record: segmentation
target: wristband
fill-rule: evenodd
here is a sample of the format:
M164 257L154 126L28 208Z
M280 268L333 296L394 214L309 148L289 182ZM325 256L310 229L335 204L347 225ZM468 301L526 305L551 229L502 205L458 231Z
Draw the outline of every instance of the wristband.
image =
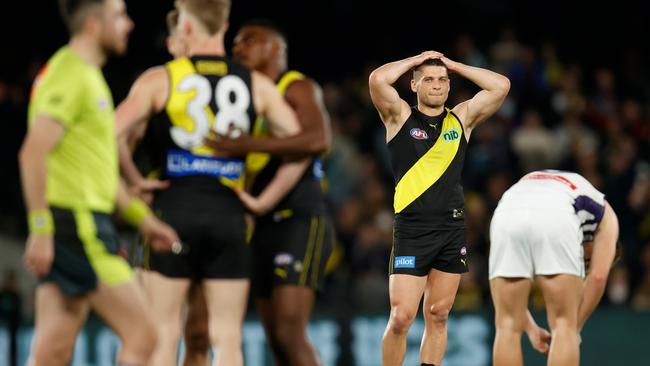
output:
M28 225L30 234L41 234L52 235L54 232L54 225L52 215L50 209L36 209L38 210L33 210L28 213Z
M150 208L141 200L137 198L131 198L124 209L122 210L121 215L124 220L135 227L139 227L143 220L152 214Z

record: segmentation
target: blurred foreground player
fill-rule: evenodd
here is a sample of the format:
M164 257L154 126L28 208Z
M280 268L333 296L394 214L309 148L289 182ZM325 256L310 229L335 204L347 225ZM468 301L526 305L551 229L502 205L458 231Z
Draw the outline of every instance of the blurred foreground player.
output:
M74 342L91 308L117 333L123 343L116 360L119 365L146 365L156 342L155 330L143 297L134 281L130 267L124 259L116 254L119 247L119 238L109 218L116 206L126 220L136 226L156 249L169 249L178 239L174 231L154 217L141 200L130 198L119 182L117 151L112 97L100 68L110 54L122 54L126 51L128 35L133 26L122 0L61 0L60 5L62 15L71 35L69 43L52 56L34 83L29 108L29 129L20 152L20 166L30 231L24 258L26 268L41 280L36 292L36 314L35 335L29 361L31 365L67 365L71 359Z
M182 305L192 281L201 281L208 307L210 341L216 352L215 365L242 365L241 332L249 286L250 258L245 236L244 207L233 190L242 186L244 156L216 154L205 142L210 133L228 134L232 127L248 133L257 113L266 117L279 135L286 136L299 132L299 126L292 110L282 99L270 80L259 73L253 72L225 57L223 40L230 8L229 0L186 0L175 3L179 13L177 32L179 39L186 47L187 56L148 70L134 84L127 98L118 111L118 128L120 135L150 120L156 131L156 146L160 164L160 178L170 180L169 188L155 192L153 208L180 233L187 251L178 256L150 254L150 268L155 272L147 279L152 309L158 328L159 341L152 362L156 365L175 365L177 345L180 337ZM292 175L304 168L306 161L297 161L284 167L283 173Z

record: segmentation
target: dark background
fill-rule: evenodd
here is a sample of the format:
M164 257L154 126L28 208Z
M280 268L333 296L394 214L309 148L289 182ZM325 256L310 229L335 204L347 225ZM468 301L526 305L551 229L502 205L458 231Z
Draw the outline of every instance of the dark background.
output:
M367 83L369 72L380 65L433 49L444 53L451 59L501 72L510 78L512 86L508 99L497 113L473 132L465 161L464 182L471 273L464 275L453 311L491 311L486 260L489 249L489 225L491 214L504 190L530 170L545 168L573 170L587 177L605 195L619 217L624 258L613 270L601 307L650 312L650 36L647 13L639 2L505 1L371 1L367 0L283 1L233 1L226 47L229 51L237 27L250 18L267 17L284 27L289 40L289 67L307 73L322 85L334 132L334 146L325 161L330 187L327 199L336 225L342 258L319 299L318 313L339 318L345 331L353 312L388 314L387 266L392 240L392 205L393 183L384 145L384 130L368 98ZM0 239L13 238L2 250L22 251L26 231L16 156L25 132L29 88L37 71L68 39L55 0L6 1L0 15L0 178ZM117 103L123 99L134 79L145 69L170 60L163 43L166 35L165 14L174 6L171 0L127 0L128 11L135 23L126 57L110 59L104 71ZM33 281L21 268L19 253L9 259L0 257L0 269L8 270L3 288L11 291L21 282L25 318L29 320ZM465 81L453 78L449 106L470 97L476 88ZM463 36L475 43L470 53L460 51L459 39ZM543 300L538 290L533 290L531 306L543 310ZM495 45L514 45L518 51L506 58ZM504 30L511 30L516 40L503 43ZM410 100L407 88L401 82L396 84L405 99ZM348 333L342 332L341 345L349 348ZM557 57L549 57L545 50L554 50Z
M232 6L230 28L225 39L228 49L237 27L248 19L260 17L270 18L283 26L288 35L290 47L290 64L321 81L337 80L361 73L366 64L374 62L383 63L431 49L448 52L455 38L462 33L469 33L480 47L496 41L504 27L514 28L520 41L533 44L549 41L554 42L563 58L569 62L579 62L591 65L647 67L649 36L646 12L632 2L623 1L577 4L571 1L476 1L460 0L443 2L405 0L391 1L347 0L312 1L278 1L234 0ZM68 39L59 15L56 0L38 2L24 1L8 2L9 11L3 14L0 26L4 44L2 78L19 78L29 71L33 61L42 62ZM125 58L110 61L106 74L110 81L131 77L140 70L168 59L163 42L166 12L174 6L172 1L137 0L127 2L128 10L136 25L130 39L129 53ZM122 85L118 83L117 97L124 93Z

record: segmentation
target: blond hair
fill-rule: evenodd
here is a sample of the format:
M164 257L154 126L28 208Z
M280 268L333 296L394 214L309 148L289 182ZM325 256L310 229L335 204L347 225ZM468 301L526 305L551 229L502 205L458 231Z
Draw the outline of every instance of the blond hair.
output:
M229 17L231 4L230 0L178 0L177 4L197 19L210 35L214 35L223 29Z

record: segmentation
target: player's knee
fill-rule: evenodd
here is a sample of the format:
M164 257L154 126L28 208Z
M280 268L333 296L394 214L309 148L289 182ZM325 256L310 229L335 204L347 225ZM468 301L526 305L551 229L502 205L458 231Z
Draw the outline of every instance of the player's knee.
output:
M398 307L394 307L391 313L389 324L389 331L399 334L407 333L411 325L414 320L416 315L416 311L406 309Z
M525 328L526 322L524 318L518 317L513 316L509 314L498 314L495 319L495 326L497 330L503 332L508 332L521 333Z
M235 324L219 324L212 322L209 326L209 338L211 345L216 347L221 346L237 346L241 345L242 333L241 327Z
M274 327L272 331L272 336L276 344L286 350L290 349L293 347L297 347L304 343L305 336L304 327L300 321L293 319L287 319L287 321L279 321Z
M425 319L431 322L435 325L444 325L448 322L449 314L451 309L451 305L443 302L438 302L440 303L435 303L428 307L428 311L424 313L426 315Z
M122 340L124 345L124 349L145 359L149 357L154 350L158 341L159 337L153 322L148 319L133 327L127 333L122 336Z
M32 355L35 365L60 364L68 364L72 358L74 343L74 339L71 341L64 339L61 337L39 337L39 340L34 345Z

